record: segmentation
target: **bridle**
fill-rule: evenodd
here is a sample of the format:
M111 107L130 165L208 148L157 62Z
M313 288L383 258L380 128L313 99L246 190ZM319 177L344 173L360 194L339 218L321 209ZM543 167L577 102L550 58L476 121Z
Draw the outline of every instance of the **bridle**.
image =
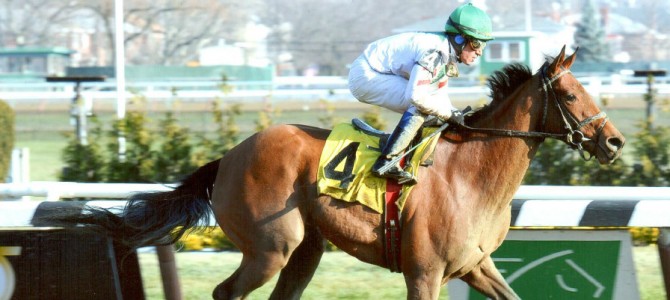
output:
M594 137L600 136L608 120L606 113L602 111L595 115L587 118L580 122L569 112L565 106L559 99L553 87L554 82L564 75L571 72L567 69L562 71L551 78L547 76L548 63L545 63L541 69L542 80L540 89L544 92L544 104L542 118L541 131L523 131L488 128L474 128L466 125L458 126L472 132L482 133L499 136L516 137L541 138L552 138L563 141L573 149L578 150L582 158L589 161L593 156L591 154L587 159L582 143L592 140L586 137L580 129L593 122L602 119L603 120L596 130ZM546 120L550 95L551 95L563 121L567 133L551 133L543 131L546 126Z
M561 115L567 133L552 133L541 131L524 131L488 128L476 128L462 124L457 126L456 130L463 130L490 135L509 137L534 138L553 138L567 143L571 148L579 151L581 157L585 160L589 160L594 156L590 155L587 159L582 143L590 141L580 129L589 124L600 119L604 119L598 127L594 136L599 136L608 121L608 117L602 111L595 115L582 120L581 122L576 119L559 100L556 94L552 84L561 77L566 74L570 73L570 70L564 70L552 77L548 77L546 71L549 65L546 62L541 69L542 78L540 90L542 89L544 96L544 102L541 129L542 131L546 126L546 119L548 112L550 93L553 97L554 103ZM395 157L386 167L379 170L383 172L387 170L394 164L413 151L426 141L443 131L452 125L445 123L432 133L422 139L422 141L410 148L403 154Z

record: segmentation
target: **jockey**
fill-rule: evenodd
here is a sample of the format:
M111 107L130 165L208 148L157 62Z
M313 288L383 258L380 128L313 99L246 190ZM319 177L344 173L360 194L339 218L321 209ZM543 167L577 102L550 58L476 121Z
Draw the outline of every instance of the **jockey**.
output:
M463 113L453 106L446 92L448 78L459 76L457 62L470 65L481 55L487 41L493 40L491 20L485 12L469 3L457 8L452 12L446 24L444 33L402 33L372 42L352 64L349 75L349 87L351 92L359 101L380 106L403 114L399 122L372 168L372 172L378 176L396 179L400 182L416 182L412 175L404 170L397 163L384 173L381 169L406 149L428 116L435 116L452 124L463 124Z

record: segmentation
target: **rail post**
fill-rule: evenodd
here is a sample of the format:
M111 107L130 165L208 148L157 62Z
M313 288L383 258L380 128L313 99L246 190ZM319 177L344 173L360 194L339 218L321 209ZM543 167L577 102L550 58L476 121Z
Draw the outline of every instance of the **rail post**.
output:
M105 76L51 76L46 78L47 82L70 82L75 83L75 95L72 101L71 110L71 118L75 127L75 133L80 145L87 145L87 138L86 119L87 115L83 99L81 93L81 82L100 82L105 80Z
M156 247L162 281L163 285L164 295L166 300L181 300L182 298L181 287L177 271L173 245L161 245Z
M659 255L660 259L661 268L664 280L665 286L666 295L666 299L670 300L670 228L666 227L664 228L659 228L659 237L657 242Z

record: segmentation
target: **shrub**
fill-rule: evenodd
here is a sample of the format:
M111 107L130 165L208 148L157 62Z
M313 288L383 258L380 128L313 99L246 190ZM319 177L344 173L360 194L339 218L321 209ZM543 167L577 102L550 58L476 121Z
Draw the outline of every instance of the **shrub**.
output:
M220 251L227 250L236 250L237 248L223 232L220 227L217 227L204 233L208 234L209 240L208 246L215 249Z
M165 117L160 123L159 135L162 139L159 147L159 151L154 152L155 168L153 171L152 181L159 182L175 182L180 180L189 173L195 171L196 167L192 162L191 157L193 147L189 144L189 131L185 128L179 126L176 119L172 113L168 112Z
M385 130L387 123L386 125L386 120L384 120L381 114L381 108L378 106L372 106L370 109L366 110L362 116L362 120L364 121L373 127L380 130Z
M656 127L652 127L650 123L645 122L640 124L643 129L639 132L635 134L635 139L632 144L633 150L637 161L634 166L634 171L626 183L627 185L638 186L667 186L670 182L670 128L660 126Z
M106 178L108 182L150 182L151 176L154 169L154 162L151 158L152 154L151 147L154 141L155 136L151 133L147 127L148 120L143 112L128 112L124 119L115 121L109 134L110 139L107 148L110 155L107 170ZM126 146L125 157L120 157L115 153L118 153L119 145L118 139L122 136L126 138Z
M213 116L216 127L215 131L216 135L214 139L207 138L205 135L200 136L200 141L198 145L199 151L195 152L193 158L194 165L203 165L208 162L220 158L237 144L240 137L240 129L235 118L241 114L241 105L237 104L233 104L223 109L218 101L213 101Z
M630 228L631 235L634 245L645 245L654 244L658 240L659 232L659 228L638 227Z
M101 134L100 124L97 118L93 118L94 128L89 136L87 145L82 145L73 133L68 133L69 140L66 148L62 151L62 155L65 165L59 177L61 181L84 182L101 182L104 178L104 169L105 162L103 153L99 143Z
M211 248L218 251L233 251L238 249L223 232L219 227L213 227L205 230L195 230L184 236L178 241L177 249L181 251L199 251L205 248Z
M198 234L192 233L182 237L178 243L178 247L182 250L191 251L198 251L204 249L204 245L203 236Z
M14 123L15 117L13 109L5 102L0 100L0 182L5 182L10 167L12 151L14 146Z

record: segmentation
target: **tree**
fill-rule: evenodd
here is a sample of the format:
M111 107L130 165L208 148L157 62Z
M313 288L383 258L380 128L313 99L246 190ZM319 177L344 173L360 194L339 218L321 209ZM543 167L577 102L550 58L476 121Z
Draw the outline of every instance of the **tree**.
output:
M634 166L634 171L625 184L639 186L667 186L670 182L670 128L662 126L651 128L644 121L640 126L642 130L636 134L633 143L633 152L637 160Z
M73 19L83 17L77 14L75 1L28 0L2 0L0 3L0 44L5 46L9 45L14 46L20 46L24 45L31 46L41 46L54 45L54 42L63 37L60 35L59 29L73 23Z
M249 3L245 1L241 4L210 0L188 0L184 1L174 0L162 0L156 1L139 0L124 2L124 20L127 28L124 37L124 41L126 49L126 59L133 64L148 64L169 65L184 64L195 57L199 48L210 43L217 43L221 39L234 39L238 33L236 29L248 21ZM105 42L111 49L109 58L103 59L114 64L115 41L114 14L113 1L81 0L78 4L78 8L92 12L101 23L101 33L104 37Z
M560 141L552 139L548 139L541 145L526 174L523 184L534 185L580 185L603 186L616 186L625 184L630 174L630 169L622 159L619 159L610 165L601 165L594 159L587 161L581 158L577 151L571 149L564 143Z
M365 48L367 44L375 40L393 34L393 30L424 19L443 16L445 21L453 9L461 3L457 1L441 1L428 4L424 3L409 3L403 0L381 0L349 2L337 0L270 0L256 10L263 23L273 29L268 38L269 52L276 57L283 53L292 53L292 62L299 70L314 65L318 66L320 75L344 75L348 72L347 67ZM400 14L407 17L398 17Z
M577 156L562 142L552 139L547 139L541 145L528 170L523 183L530 185L569 185L573 184L573 175L578 167L576 163Z
M606 42L604 29L602 25L600 15L596 12L596 8L593 0L586 0L582 12L581 20L577 25L574 37L575 43L575 48L579 47L580 51L577 60L585 62L601 62L608 61L610 56L609 51L609 47Z

